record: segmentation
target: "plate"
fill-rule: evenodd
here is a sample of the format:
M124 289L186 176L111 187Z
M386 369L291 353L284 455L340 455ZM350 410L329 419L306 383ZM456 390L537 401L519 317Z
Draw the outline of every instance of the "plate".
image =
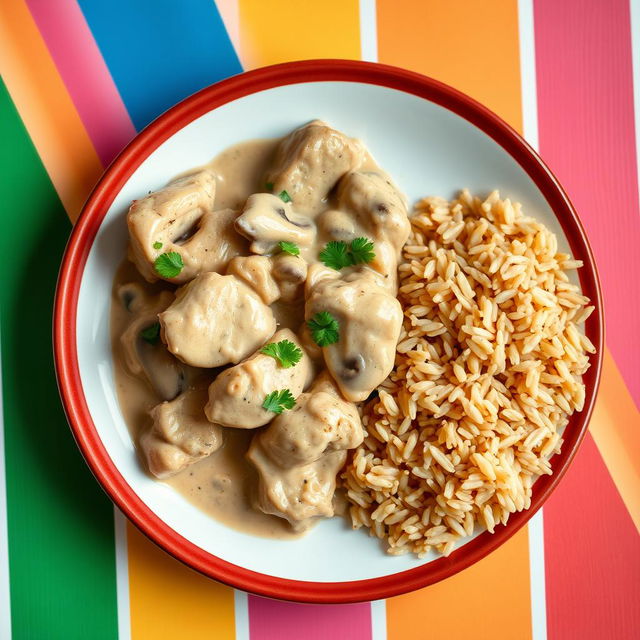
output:
M280 599L321 603L350 602L385 598L432 584L473 564L503 543L529 520L561 480L585 433L597 391L603 351L603 322L600 290L593 256L580 221L558 181L524 140L497 116L468 97L439 82L405 70L364 62L321 60L276 65L236 76L200 91L166 112L137 136L106 171L89 198L71 236L61 267L54 312L55 361L60 391L71 428L87 463L111 499L148 537L178 559L206 575L243 590ZM110 347L109 312L112 278L127 246L125 215L132 200L161 187L180 172L204 163L232 144L248 139L279 137L317 117L348 134L362 139L380 165L389 172L412 202L426 195L452 196L463 187L482 194L497 188L557 233L560 245L586 264L580 271L580 286L596 307L585 328L598 353L585 377L586 393L585 410L573 416L565 431L563 451L551 460L555 475L542 477L535 483L531 509L513 516L492 535L485 532L465 541L447 559L433 555L420 559L410 555L396 557L385 554L378 540L361 530L355 533L341 517L323 521L302 539L285 541L259 538L229 528L202 513L167 486L151 479L142 470L118 405Z

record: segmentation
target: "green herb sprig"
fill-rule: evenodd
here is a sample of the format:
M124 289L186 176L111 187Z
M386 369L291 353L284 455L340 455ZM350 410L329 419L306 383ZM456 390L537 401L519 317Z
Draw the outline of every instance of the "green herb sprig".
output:
M336 318L330 312L324 311L315 314L312 318L307 321L307 325L314 341L318 346L323 347L339 342L339 324Z
M295 256L299 256L300 252L299 246L292 242L286 241L281 241L277 244L281 252L289 254Z
M281 414L286 409L292 409L296 403L294 398L289 389L284 389L278 390L272 392L266 396L262 406L266 410L277 414Z
M272 357L284 368L289 368L296 365L302 359L302 350L292 342L288 340L283 340L276 343L268 343L261 349L261 353Z
M351 241L349 245L342 241L330 241L319 254L320 260L328 267L338 271L345 267L352 266L357 264L368 263L375 260L374 243L364 237L358 237Z
M167 252L158 256L154 262L154 269L162 278L173 278L180 274L184 266L182 256L176 252Z

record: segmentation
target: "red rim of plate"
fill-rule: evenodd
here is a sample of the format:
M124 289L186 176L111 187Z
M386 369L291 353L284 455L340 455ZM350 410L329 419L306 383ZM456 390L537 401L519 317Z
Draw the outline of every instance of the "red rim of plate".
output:
M64 407L75 438L90 468L111 499L141 531L170 554L201 573L242 590L284 600L318 603L343 603L382 599L427 586L459 572L487 555L517 532L541 506L561 479L584 437L593 408L602 365L604 328L600 287L594 258L583 228L571 203L555 177L529 145L508 125L481 104L443 83L409 71L385 65L346 60L313 60L271 66L235 76L204 89L171 108L140 133L123 151L106 171L92 192L70 237L59 274L54 311L54 348L57 379ZM499 526L493 535L485 532L451 554L416 568L377 578L347 582L311 582L279 578L255 572L230 563L199 548L164 523L132 490L113 463L98 435L86 402L79 370L76 340L76 322L79 291L87 258L106 212L124 184L144 160L163 142L194 119L233 100L264 90L286 85L320 81L336 81L372 84L413 94L450 110L482 130L503 148L525 171L541 191L561 224L575 258L585 261L580 273L581 287L597 308L587 322L586 332L598 350L585 377L586 395L584 410L573 416L566 429L562 452L553 458L554 475L539 478L534 486L531 509L511 516L506 526Z

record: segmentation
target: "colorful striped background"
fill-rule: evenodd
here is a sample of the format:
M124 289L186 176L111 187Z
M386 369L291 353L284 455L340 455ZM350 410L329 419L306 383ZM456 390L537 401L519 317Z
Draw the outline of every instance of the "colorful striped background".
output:
M179 638L230 638L258 640L489 638L493 640L640 638L640 351L640 297L636 280L640 274L639 132L640 122L640 3L636 0L314 0L191 0L182 3L169 0L2 0L0 7L0 200L2 208L4 273L0 313L4 438L0 440L0 638ZM70 228L95 180L127 141L167 107L200 88L243 70L277 62L316 57L359 58L407 67L449 83L488 105L535 145L569 191L589 234L600 270L606 306L607 344L603 381L590 433L565 480L532 523L496 552L464 572L438 585L384 602L325 607L274 602L238 592L197 575L155 547L116 512L95 483L77 451L58 401L51 359L50 320L57 267Z

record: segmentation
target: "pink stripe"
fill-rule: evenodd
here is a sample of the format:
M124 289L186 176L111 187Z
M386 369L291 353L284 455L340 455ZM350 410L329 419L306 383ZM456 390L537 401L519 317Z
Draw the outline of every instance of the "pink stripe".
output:
M640 272L640 221L635 146L631 38L628 0L539 0L534 3L538 100L539 143L541 154L567 189L586 228L595 253L602 281L608 325L607 342L635 401L640 407L640 368L637 360L640 353L640 332L637 327L640 313L637 279Z
M629 640L640 637L640 607L637 602L640 591L640 539L628 512L617 491L592 438L588 435L564 479L544 506L547 630L549 640L564 640L572 638L583 640L600 640L604 639Z
M250 640L372 640L370 603L347 605L308 605L287 603L249 595L248 601L250 632Z
M83 15L75 0L27 0L27 4L89 135L104 166L108 165L124 146L135 134L135 129Z

